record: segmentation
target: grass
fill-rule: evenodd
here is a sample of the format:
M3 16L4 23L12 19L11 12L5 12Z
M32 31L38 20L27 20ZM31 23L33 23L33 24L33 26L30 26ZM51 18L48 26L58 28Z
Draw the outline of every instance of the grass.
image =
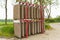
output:
M5 24L5 22L0 22L0 26L2 24ZM13 22L7 22L7 24L13 24Z
M0 22L0 37L13 37L14 35L14 33L13 22L8 22L7 26L6 24L5 26L4 22Z
M50 23L45 23L45 29L48 30L52 30L53 28L48 24Z

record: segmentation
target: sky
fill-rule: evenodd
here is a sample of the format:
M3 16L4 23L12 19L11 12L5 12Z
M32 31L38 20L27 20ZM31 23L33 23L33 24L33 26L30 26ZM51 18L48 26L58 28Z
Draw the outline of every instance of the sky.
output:
M13 7L16 0L8 0L8 5L7 6L8 6L8 11L7 11L8 14L7 15L8 15L8 19L13 19ZM56 6L56 5L51 7L51 15L53 18L60 15L60 5L59 6ZM5 19L5 9L4 9L4 6L0 6L0 19ZM1 5L4 5L4 2L5 0L0 0ZM60 3L60 0L59 0L59 3ZM1 3L1 2L3 2ZM47 15L45 14L45 15ZM3 4L2 3L3 3Z

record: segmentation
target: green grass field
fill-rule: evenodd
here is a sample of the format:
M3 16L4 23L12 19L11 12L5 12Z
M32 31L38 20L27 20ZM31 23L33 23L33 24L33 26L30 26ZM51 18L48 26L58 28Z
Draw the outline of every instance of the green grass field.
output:
M0 22L0 37L9 37L7 38L12 37L14 36L14 33L13 22L7 22L7 25L5 25L5 22Z
M2 24L5 24L5 22L0 22L0 26ZM13 22L7 22L7 24L13 24Z

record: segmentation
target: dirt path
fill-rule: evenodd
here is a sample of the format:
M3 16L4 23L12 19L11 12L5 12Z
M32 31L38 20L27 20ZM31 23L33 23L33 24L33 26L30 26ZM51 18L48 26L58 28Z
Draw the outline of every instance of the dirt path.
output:
M43 34L40 34L28 37L29 38L20 39L23 40L60 40L60 23L56 23L52 24L49 24L55 29L47 31ZM0 40L15 40L13 39L5 39L1 38Z

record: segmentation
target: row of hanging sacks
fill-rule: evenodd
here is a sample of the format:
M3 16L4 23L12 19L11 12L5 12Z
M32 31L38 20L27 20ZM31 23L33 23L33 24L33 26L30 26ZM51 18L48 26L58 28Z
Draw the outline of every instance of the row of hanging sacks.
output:
M34 4L29 4L29 2L26 6L26 3L20 3L20 16L23 21L21 23L21 36L24 37L29 36L27 35L32 35L33 33L33 35L41 32L41 28L40 21L39 22L40 18L40 12L39 5L37 6ZM27 18L27 20L25 23L24 18L26 20ZM28 24L26 23L28 21ZM27 9L27 7L28 7L28 8ZM28 31L27 32L27 30L28 30Z
M41 28L40 23L40 11L38 3L36 6L36 3L33 7L33 17L32 15L33 19L33 25L32 23L33 27L32 29L34 32L32 33L36 34L41 32L41 30L40 26Z
M17 38L21 38L26 36L26 22L24 22L26 11L25 13L25 8L26 4L23 2L18 2L18 4L14 5L14 27L15 37ZM18 24L17 22L18 20Z
M29 25L28 27L29 23L28 25L29 18L28 20L28 14L29 4L24 2L20 3L20 14L21 26L21 36L23 37L27 37L28 35L28 31L29 27L28 29Z
M21 16L20 14L21 20L21 26L22 24L21 29L21 37L26 37L27 35L26 36L27 32L27 24L24 20L28 18L26 18L27 14L26 16L27 12L26 11L26 6L27 6L25 2L21 2L23 3L20 3L20 12Z
M37 34L41 32L41 24L40 19L41 21L40 17L41 19L40 15L41 17L40 12L40 6L35 4L28 3L24 2L18 2L20 3L16 5L14 9L15 11L14 12L15 16L14 14L15 18L13 18L20 21L20 22L16 24L14 24L15 26L14 30L15 28L15 36L19 38L26 37L28 37L28 35L32 35ZM16 14L15 15L15 13L16 13Z

